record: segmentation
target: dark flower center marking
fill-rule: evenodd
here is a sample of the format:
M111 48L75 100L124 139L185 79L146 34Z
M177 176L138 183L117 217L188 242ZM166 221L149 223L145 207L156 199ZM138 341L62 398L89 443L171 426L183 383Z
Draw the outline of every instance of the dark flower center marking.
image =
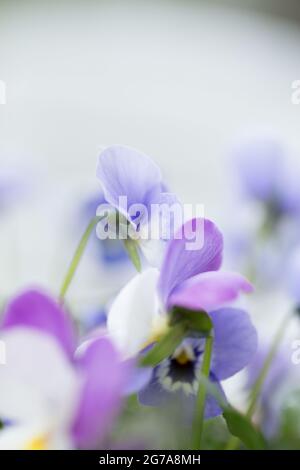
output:
M182 390L187 394L192 394L196 393L198 386L198 374L201 364L201 358L202 350L198 347L196 347L189 343L185 343L180 346L171 357L163 361L157 368L157 374L158 380L163 388L171 392Z

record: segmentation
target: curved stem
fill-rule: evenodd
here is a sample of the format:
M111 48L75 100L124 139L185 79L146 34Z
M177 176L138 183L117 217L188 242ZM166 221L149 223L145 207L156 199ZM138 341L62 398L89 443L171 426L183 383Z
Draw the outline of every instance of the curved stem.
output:
M286 328L292 316L288 318L284 318L283 322L281 323L272 343L269 351L263 365L257 378L253 386L252 391L250 397L250 402L248 408L246 412L246 416L251 419L253 415L265 380L267 376L271 366L273 360L286 330ZM232 436L227 445L225 450L234 450L238 448L240 442L238 438L234 436Z
M95 216L90 222L87 227L77 247L70 264L62 284L60 291L59 298L63 302L67 291L72 281L81 258L85 249L90 236L94 228L97 224L104 216Z
M197 397L195 415L193 426L192 447L195 450L200 450L203 431L204 422L205 404L207 391L207 387L206 380L200 380ZM213 337L209 335L206 339L202 365L201 372L201 376L208 380L210 371L211 357L212 353L213 341Z
M252 418L259 397L265 380L267 376L273 360L286 330L286 327L288 323L288 319L284 319L284 321L280 326L275 336L272 344L266 358L262 368L256 380L252 389L250 403L246 414L248 418Z

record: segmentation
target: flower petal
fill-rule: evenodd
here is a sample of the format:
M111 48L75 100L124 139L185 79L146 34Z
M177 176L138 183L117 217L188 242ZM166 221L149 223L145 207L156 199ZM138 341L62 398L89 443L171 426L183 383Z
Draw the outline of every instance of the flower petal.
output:
M139 367L135 360L130 359L128 364L132 371L128 378L128 382L124 390L124 394L127 395L135 394L144 388L149 382L151 378L152 374L152 368L145 368Z
M193 310L204 310L208 312L221 307L230 302L234 301L238 296L242 292L248 293L252 291L252 286L244 277L236 273L230 272L213 271L202 273L184 282L179 288L174 290L169 299L167 307L178 306Z
M175 288L188 279L202 272L218 270L222 261L223 239L222 235L216 226L210 221L206 219L192 219L184 224L176 234L174 239L169 242L167 247L165 256L161 271L159 282L159 291L163 302L166 306L169 296ZM196 245L191 249L191 243ZM195 241L195 233L197 238L197 244Z
M164 406L171 403L172 400L176 401L178 400L180 407L183 411L187 420L191 423L194 417L196 402L196 394L187 394L181 391L177 391L173 392L165 390L159 383L154 369L151 381L145 388L138 393L138 396L140 403L146 406ZM205 419L213 418L223 413L217 401L210 393L207 392L205 408ZM225 395L221 385L212 374L210 377L210 381L217 389L221 397L225 399Z
M79 379L69 360L53 337L36 330L20 327L16 327L1 333L1 340L5 346L6 363L0 367L0 381L1 385L0 404L0 417L9 420L18 424L43 425L46 433L53 428L66 425L73 413L77 398Z
M0 450L24 450L27 442L33 441L37 433L37 429L33 428L28 425L22 425L18 424L18 425L9 426L5 428L0 430Z
M107 148L100 154L97 169L97 176L101 183L104 193L106 201L121 212L123 215L128 216L128 208L134 204L144 204L148 210L150 192L156 195L156 190L161 193L161 173L159 167L147 156L134 149L123 146L114 145ZM123 206L120 207L120 203L119 199L122 195L127 197L127 207Z
M73 326L70 319L59 305L47 295L37 290L29 290L16 297L7 305L1 327L6 330L20 326L39 330L50 335L58 341L70 358L73 355L75 346L75 336Z
M92 448L97 445L109 429L116 414L120 408L124 388L127 382L127 376L129 372L128 363L122 363L119 355L111 342L108 338L102 337L91 342L85 350L83 354L78 357L78 367L82 374L83 380L83 385L81 397L77 414L72 428L72 432L74 439L76 445L82 448Z
M147 385L138 393L138 397L139 401L142 405L149 406L163 406L168 403L169 403L171 398L178 395L173 394L162 387L157 378L157 373L156 375L157 368L154 368L153 370L151 379Z
M223 412L218 402L215 397L208 392L206 397L205 412L205 419L208 419L213 418L222 414ZM223 389L220 383L212 374L210 377L210 381L213 385L221 398L225 401L226 401L226 397Z
M253 358L257 348L257 332L250 319L249 315L243 310L231 308L224 308L210 313L214 327L214 341L212 363L212 371L219 380L227 379L241 370L250 363Z
M108 316L107 325L109 333L116 344L127 357L133 356L139 352L148 339L151 332L153 320L158 310L156 295L156 286L159 274L157 269L153 268L149 268L140 274L138 274L122 289L114 301L109 311Z

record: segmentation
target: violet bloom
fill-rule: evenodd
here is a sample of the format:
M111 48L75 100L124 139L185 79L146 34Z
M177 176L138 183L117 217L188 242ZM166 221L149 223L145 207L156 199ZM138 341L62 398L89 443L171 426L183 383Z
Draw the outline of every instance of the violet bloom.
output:
M300 188L299 184L300 174L300 169L295 168L287 164L284 150L276 140L257 138L242 143L235 149L236 162L242 189L248 197L263 204L268 211L270 217L275 221L283 215L296 215L300 213Z
M134 277L121 291L113 303L108 314L108 329L113 339L126 356L138 354L144 347L158 340L168 329L169 315L173 307L181 307L195 311L203 310L209 313L213 322L215 336L210 378L220 389L219 382L231 376L246 366L255 352L257 339L255 330L246 312L224 306L237 298L240 292L249 292L253 289L245 278L236 273L219 271L222 259L223 244L222 235L214 224L207 220L201 221L204 232L204 243L201 249L192 251L186 249L187 239L191 240L200 219L193 219L183 225L185 237L176 237L168 243L160 272L152 267ZM154 404L167 399L168 393L173 392L190 402L194 401L203 356L204 340L187 339L177 349L172 356L161 363L153 371L151 383L139 394L143 403ZM209 396L206 407L206 416L214 416L221 411L215 401Z
M162 252L164 248L162 240L170 238L170 231L175 223L173 217L172 220L168 209L176 205L181 217L181 207L175 195L167 191L159 168L149 157L131 148L115 145L107 148L100 154L97 169L97 176L102 186L106 202L122 217L130 237L137 241L140 248L150 264L159 265ZM165 208L163 212L153 211L154 205ZM99 223L99 233L102 229L103 223ZM100 209L99 215L103 213Z
M108 338L98 338L91 342L74 358L75 344L75 337L72 324L60 306L50 298L39 291L33 290L25 292L12 300L6 308L0 331L0 338L5 348L6 363L0 366L0 381L1 385L0 404L0 420L12 423L0 431L0 449L19 449L98 448L106 435L121 405L122 393L127 384L129 368L122 363L118 353Z

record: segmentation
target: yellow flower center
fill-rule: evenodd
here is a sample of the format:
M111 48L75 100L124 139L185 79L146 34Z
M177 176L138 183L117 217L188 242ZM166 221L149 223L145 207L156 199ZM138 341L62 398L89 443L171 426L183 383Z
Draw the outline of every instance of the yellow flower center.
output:
M175 358L176 362L180 364L180 365L184 365L190 362L191 360L190 354L185 350L183 349Z
M33 439L26 443L24 450L46 450L48 445L48 441L46 436L44 435L38 435L33 438Z
M152 328L149 336L145 343L143 345L142 349L143 349L155 342L159 341L166 333L169 327L167 315L164 315L160 316L156 316L153 321Z

